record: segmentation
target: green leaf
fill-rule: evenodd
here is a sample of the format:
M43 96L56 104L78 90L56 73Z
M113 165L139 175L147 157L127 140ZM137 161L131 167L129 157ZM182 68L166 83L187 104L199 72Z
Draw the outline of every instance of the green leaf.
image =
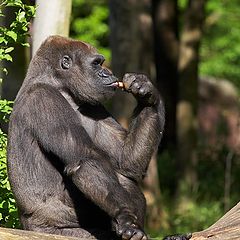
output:
M9 53L13 51L14 49L14 47L10 47L6 49L5 48L5 53Z
M6 35L10 37L16 42L17 38L17 34L13 31L7 31Z
M33 6L27 6L28 14L31 14L29 15L34 16L36 11L36 8Z
M0 43L4 42L5 38L4 37L0 37Z
M24 11L20 11L22 12L19 12L18 17L19 22L25 22L26 20L25 16L25 12Z
M3 68L2 71L6 74L8 74L8 72L6 68Z
M4 59L8 60L6 61L11 61L12 62L13 61L11 56L9 54L5 54L4 57Z
M22 9L23 5L24 4L20 1L22 0L9 0L7 1L8 3L7 2L6 6L11 7L21 7Z
M21 45L26 47L30 47L30 44L28 43L22 43Z
M28 31L28 28L25 26L23 26L22 29L25 33L26 32Z

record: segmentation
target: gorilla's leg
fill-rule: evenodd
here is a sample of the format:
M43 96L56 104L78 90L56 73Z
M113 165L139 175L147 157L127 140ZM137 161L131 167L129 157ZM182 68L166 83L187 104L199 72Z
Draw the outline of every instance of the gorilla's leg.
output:
M120 174L117 174L118 179L122 187L128 192L130 197L135 204L136 214L139 221L140 226L143 228L144 226L145 215L146 209L146 200L139 186L135 182L124 176Z

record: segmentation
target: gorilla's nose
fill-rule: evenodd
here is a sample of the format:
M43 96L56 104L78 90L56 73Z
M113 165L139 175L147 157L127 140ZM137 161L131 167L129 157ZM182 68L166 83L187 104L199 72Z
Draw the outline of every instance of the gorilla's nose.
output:
M112 76L112 72L105 68L104 68L100 71L99 75L104 78L109 78L107 77Z

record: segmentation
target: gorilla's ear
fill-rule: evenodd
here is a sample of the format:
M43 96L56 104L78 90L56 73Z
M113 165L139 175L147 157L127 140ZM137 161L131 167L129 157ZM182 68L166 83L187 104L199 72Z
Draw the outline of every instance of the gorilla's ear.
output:
M61 65L62 69L69 69L72 65L72 59L67 55L66 55L62 57L61 61Z

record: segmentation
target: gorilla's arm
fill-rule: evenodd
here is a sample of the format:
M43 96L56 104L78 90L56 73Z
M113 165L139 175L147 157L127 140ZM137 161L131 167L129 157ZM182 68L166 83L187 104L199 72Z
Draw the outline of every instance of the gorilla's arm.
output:
M135 209L135 204L130 195L121 185L113 168L106 154L95 146L85 130L81 125L76 113L70 106L64 97L57 91L53 88L45 84L37 84L29 91L28 96L27 114L29 115L27 124L31 130L34 137L45 152L49 152L57 156L63 162L65 169L65 174L72 178L75 185L90 199L109 214L116 223L115 227L118 234L124 236L130 236L137 234L145 239L147 238L141 228L141 224L137 218L137 213L138 209Z
M125 86L125 90L131 93L136 97L138 104L135 110L133 119L132 120L128 131L123 140L123 148L120 157L120 170L122 174L138 181L142 180L142 179L145 174L152 155L158 146L162 136L164 125L164 108L163 103L157 90L145 75L137 74L126 74L123 79L123 82Z

